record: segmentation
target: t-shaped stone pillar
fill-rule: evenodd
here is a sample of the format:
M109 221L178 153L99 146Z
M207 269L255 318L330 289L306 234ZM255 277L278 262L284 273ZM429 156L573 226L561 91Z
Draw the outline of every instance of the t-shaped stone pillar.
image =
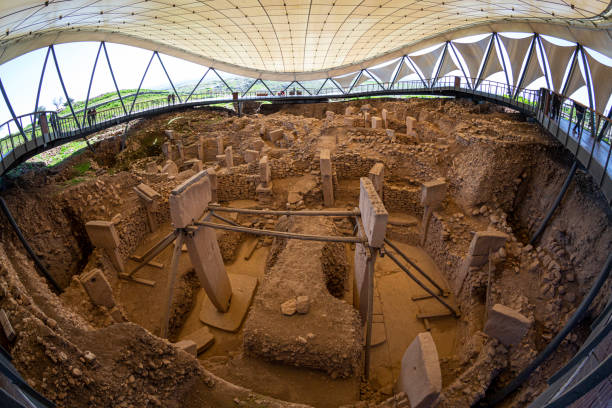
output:
M359 210L361 214L361 218L369 246L379 248L382 246L385 238L388 218L388 213L382 201L378 195L374 186L370 179L363 177L360 180Z
M212 228L200 227L197 231L185 233L185 239L190 259L202 286L211 302L220 313L228 310L232 292L230 281L226 272L220 250L217 241L215 232ZM210 181L206 171L202 171L189 179L172 191L169 200L171 220L174 228L185 228L201 217L211 200L211 192Z
M410 133L414 132L414 124L416 121L416 119L414 117L408 116L406 118L406 133L408 134L412 134Z
M437 349L433 338L429 332L419 333L406 350L402 358L400 374L397 385L397 392L405 392L409 399L411 408L428 408L433 406L441 391L442 387L442 382L440 366Z
M172 145L169 143L171 142L164 142L162 145L162 151L166 159L167 160L171 160L173 159L172 154Z
M368 177L372 182L377 193L382 200L383 195L384 177L384 164L379 162L374 165L369 172Z
M157 209L159 201L161 197L159 193L154 190L149 186L143 183L142 183L135 187L134 186L134 190L141 200L142 201L146 211L148 224L150 231L153 232L157 229L158 226L157 221L153 212Z
M333 184L332 173L332 168L330 151L327 149L322 149L320 153L320 165L322 188L323 191L324 205L329 207L333 206L334 202Z
M228 146L225 150L225 160L226 166L227 168L231 168L234 166L233 155L233 151L232 146Z
M111 310L116 304L111 287L106 278L100 269L92 269L81 276L79 280L93 303L98 306L103 306Z
M383 124L383 120L382 118L377 116L373 116L371 119L371 125L372 129L378 129L382 128Z
M216 203L218 202L217 189L218 191L218 184L216 171L213 167L209 167L211 168L206 169L210 183L211 191L211 202Z
M224 147L223 140L222 136L217 136L216 140L217 144L217 155L220 155L224 154Z
M108 221L89 221L85 226L89 237L92 243L96 247L103 248L109 257L114 267L120 272L124 271L123 261L118 249L120 243L119 238L113 223Z
M440 206L446 197L447 185L446 181L442 179L438 179L427 182L424 182L422 186L421 203L424 207L422 226L422 238L421 245L424 245L427 238L428 227L431 214L432 211Z
M381 112L381 115L383 122L385 128L388 128L388 110L383 108Z
M178 154L178 157L181 161L184 160L185 156L184 155L184 147L182 141L176 141L176 146Z
M199 136L199 137L198 141L196 145L197 151L197 157L200 161L204 162L205 160L205 140L204 136Z

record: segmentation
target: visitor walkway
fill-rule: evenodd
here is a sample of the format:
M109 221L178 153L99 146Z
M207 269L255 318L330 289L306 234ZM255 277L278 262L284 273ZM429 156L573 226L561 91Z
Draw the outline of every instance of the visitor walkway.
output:
M582 121L576 126L578 119L575 107L580 105L565 97L542 90L517 89L502 83L481 80L476 89L472 86L473 80L467 81L454 77L444 77L434 82L418 80L358 85L347 90L336 86L319 90L313 94L305 89L284 90L276 93L257 91L231 94L227 92L222 93L180 94L176 104L168 104L166 97L136 103L136 96L130 106L124 99L118 107L98 111L93 117L81 111L69 116L60 116L55 112L37 112L15 117L0 126L0 176L24 161L44 151L131 120L198 106L222 106L231 102L240 111L241 102L252 101L282 103L311 103L374 97L431 96L445 96L459 98L470 98L476 101L485 101L512 108L534 119L555 138L567 148L593 177L594 181L600 188L608 202L612 202L612 170L609 165L611 152L612 120L587 108ZM560 113L553 115L555 98Z

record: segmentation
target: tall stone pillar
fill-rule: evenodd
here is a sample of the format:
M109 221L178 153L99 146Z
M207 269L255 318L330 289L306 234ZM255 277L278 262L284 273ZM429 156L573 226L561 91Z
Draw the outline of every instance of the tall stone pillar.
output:
M325 206L329 207L334 205L334 200L333 185L332 172L331 155L329 149L323 149L320 153L320 166L322 187L324 202Z

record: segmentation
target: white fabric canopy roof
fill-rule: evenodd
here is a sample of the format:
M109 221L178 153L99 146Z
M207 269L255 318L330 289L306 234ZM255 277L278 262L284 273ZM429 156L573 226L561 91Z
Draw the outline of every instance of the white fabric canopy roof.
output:
M0 30L4 34L0 42L0 64L32 50L51 44L75 41L105 41L123 43L161 52L228 72L267 79L306 80L345 74L451 39L479 33L508 31L539 32L570 40L610 55L610 25L601 14L608 14L607 3L599 0L548 0L545 5L536 0L523 0L513 3L467 0L430 0L426 2L407 2L399 0L340 0L336 1L276 0L106 0L102 1L80 0L63 1L3 0L0 4Z

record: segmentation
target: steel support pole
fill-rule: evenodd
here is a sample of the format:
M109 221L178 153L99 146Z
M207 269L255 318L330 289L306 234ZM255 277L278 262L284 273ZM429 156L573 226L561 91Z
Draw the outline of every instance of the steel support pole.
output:
M575 158L574 162L558 195L556 199L538 229L534 234L530 240L529 243L533 245L544 231L554 212L560 203L566 192L569 186L569 185L575 174L579 161Z
M553 89L552 80L549 76L547 67L548 59L545 53L542 45L540 39L539 35L536 34L537 36L536 40L539 51L542 58L544 69L543 68L545 78L549 89Z
M102 46L104 50L105 55L109 69L117 94L125 114L126 115L128 115L128 112L125 106L124 102L117 84L113 69L110 60L106 47L105 42L102 42Z
M396 70L392 78L389 86L388 89L392 89L394 85L401 70L402 66L402 65L406 63L405 61L406 55L403 55L400 60Z
M470 79L468 78L465 70L463 66L463 65L458 57L458 53L453 44L449 40L449 47L452 51L465 78L469 89L471 89Z
M197 83L191 92L186 99L185 102L188 102L191 97L197 88L206 76L210 70L210 68L208 68L204 74Z
M161 65L165 74L167 77L171 85L174 92L179 100L179 103L182 103L182 100L173 83L158 52L156 50L155 53L156 54Z
M443 296L445 292L440 285L439 285L417 265L411 260L396 246L387 239L384 239L385 244L389 245L392 249L396 252L409 264L415 269L433 285L435 286L441 296Z
M363 243L364 239L353 237L329 236L309 235L275 231L233 226L214 223L210 222L200 221L193 224L199 227L208 227L212 228L246 233L257 235L264 235L277 237L303 240L310 241L331 242L354 243Z
M347 93L348 94L350 94L354 87L361 78L363 74L364 70L361 70L357 76L352 83Z
M38 111L38 107L42 85L46 68L47 63L50 52L50 46L49 48L48 46L46 55L43 64L39 83L37 93L34 110L36 112ZM37 117L35 117L35 120L33 124L33 129L35 129L36 125Z
M375 82L380 86L382 90L385 90L385 88L382 84L382 83L378 81L374 75L372 75L372 74L368 69L364 69L364 70L370 77L370 78L374 79Z
M100 43L94 63L89 83L86 99L83 111L83 117L82 121L84 125L85 124L87 113L88 104L90 95L91 87L92 85L95 72L102 47L102 43Z
M0 90L7 107L17 127L24 140L24 144L25 143L27 142L25 134L20 122L19 121L13 109L9 99L2 82L0 78ZM12 137L10 134L10 130L9 132L9 136L12 142ZM13 151L14 153L14 149L13 147Z
M273 97L274 95L274 93L267 85L263 80L259 79L259 80L264 86Z
M22 233L18 225L12 215L6 203L2 197L0 197L0 207L8 220L17 236L24 247L32 259L35 264L43 275L51 285L58 293L62 292L61 288L46 268L42 263L25 238Z
M527 69L533 57L536 52L535 47L536 40L538 35L534 33L534 37L532 39L529 50L527 54L527 58L523 70L519 75L519 79L516 83L517 88L513 98L515 99L518 97L522 85L526 75Z
M406 54L405 59L405 60L409 62L414 72L415 72L422 82L425 88L429 88L429 86L426 81L424 77L419 72L416 67L416 65Z
M330 82L331 82L339 89L342 94L346 94L346 93L333 78L329 78Z
M298 81L293 81L296 83L309 95L312 96L312 93L306 88Z
M330 79L331 78L326 78L325 80L319 89L316 93L316 95L319 95L321 91L325 85Z
M65 84L63 80L54 49L53 45L50 46L51 52L61 85L68 104L73 117L80 131L81 127L81 124L80 124L76 115L73 109L73 107L66 89ZM88 144L89 146L89 142L87 142Z
M503 53L502 52L502 45L497 33L493 33L493 35L496 41L497 47L499 51L498 52L499 58L501 59L503 68L507 83L510 96L512 96L511 87L511 85L509 79L508 71Z
M141 80L135 96L128 114L131 114L138 96L144 80L150 66L156 53L154 51L148 63Z
M433 297L441 304L451 312L454 317L458 317L458 312L456 311L449 305L424 284L410 272L410 270L403 265L399 261L391 252L385 252L385 255L389 256L390 259L401 269L416 283L422 288L430 295Z
M230 91L231 93L235 92L233 90L227 83L214 68L210 68L224 84Z
M493 46L494 48L494 33L493 33L490 40L481 68L477 74L476 79L474 86L474 90L476 90L480 84L483 79L482 76L489 62L490 56L492 49Z
M443 50L441 58L436 70L436 71L433 77L431 85L432 89L438 80L438 77L440 73L446 57L449 41L447 41L444 46L444 50Z
M244 97L249 91L259 80L260 79L257 79L252 83L251 84L243 94L242 92L242 97Z

